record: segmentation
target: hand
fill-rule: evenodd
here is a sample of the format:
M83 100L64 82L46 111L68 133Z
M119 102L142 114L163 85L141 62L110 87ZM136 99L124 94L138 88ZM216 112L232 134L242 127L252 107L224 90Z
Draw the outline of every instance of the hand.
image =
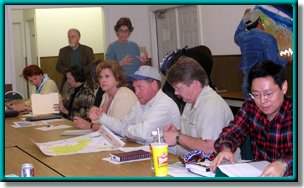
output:
M133 59L130 55L126 55L119 63L121 65L130 65L133 60Z
M56 111L60 111L60 104L54 104L53 107L54 110Z
M244 13L244 15L245 15L251 11L251 9L246 9Z
M103 113L103 109L101 108L100 108L93 106L88 113L89 118L93 121L97 121L102 117Z
M19 112L26 111L24 110L28 107L23 103L19 103L21 104L13 104L8 107L11 111L12 110Z
M89 122L86 120L80 117L76 116L74 116L73 122L75 126L76 127L82 129L90 129L90 122Z
M229 148L228 148L226 149L225 149L219 153L217 155L213 161L211 163L210 168L212 172L215 172L217 166L221 164L224 161L222 160L227 160L231 163L234 164L234 158L233 154Z
M163 136L165 141L169 146L173 146L176 145L176 135L178 134L178 130L176 128L173 124L168 124L170 125L166 125L163 130Z
M142 64L142 65L146 64L146 63L148 60L148 54L146 50L140 57L138 55L137 58Z
M283 164L279 161L274 161L276 162L273 162L269 165L268 165L261 175L262 176L284 176L286 170L287 170Z
M69 112L68 111L61 102L59 105L60 112L61 111L63 113L68 115Z

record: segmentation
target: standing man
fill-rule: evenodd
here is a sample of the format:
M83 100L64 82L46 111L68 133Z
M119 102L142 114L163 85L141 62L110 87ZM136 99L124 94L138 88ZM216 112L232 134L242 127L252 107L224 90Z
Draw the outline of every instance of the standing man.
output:
M184 56L181 56L175 64L168 70L167 81L171 84L175 91L175 94L181 98L186 104L181 119L181 130L173 124L169 124L164 127L164 139L169 146L176 146L168 148L170 152L178 155L182 155L194 150L198 150L211 153L214 152L214 143L224 127L228 125L233 118L233 115L229 106L209 85L209 81L207 73L197 61L192 58Z
M239 46L242 54L241 61L239 65L239 69L243 72L244 76L242 86L243 94L246 100L250 99L249 95L250 89L247 84L248 74L251 67L260 62L266 60L270 60L283 66L285 66L287 62L285 59L279 60L279 53L276 39L271 35L265 32L264 33L264 28L261 20L256 10L246 9L243 18L238 26L234 36L235 43Z
M79 64L85 71L86 80L88 85L92 90L93 88L93 82L92 77L90 71L90 64L93 62L94 58L93 49L85 45L80 44L79 41L81 36L79 30L74 28L68 30L68 39L69 45L60 49L57 63L56 68L56 70L64 75L64 77L61 84L60 91L62 95L66 94L68 90L68 86L66 82L65 69L67 69L70 65L75 64Z
M101 108L92 107L89 116L92 121L98 121L101 125L106 127L115 133L121 136L126 137L139 143L146 144L151 142L151 132L157 130L157 128L162 130L165 124L173 124L180 128L180 114L176 103L161 90L161 76L157 69L150 66L145 65L140 67L139 70L128 76L128 79L133 81L133 86L139 102L133 107L129 114L120 119L116 119L107 115L108 114L103 113Z
M253 150L253 155L255 160L266 160L272 163L263 171L262 176L277 176L292 175L293 163L293 117L292 113L293 107L291 99L285 95L287 91L287 83L283 67L270 61L266 61L261 63L254 65L248 75L248 84L251 89L250 95L253 100L247 100L236 115L233 121L231 121L228 127L224 128L219 137L214 144L215 148L218 153L211 166L211 170L215 171L217 165L221 164L225 160L234 163L233 153L237 147L241 145L246 139L247 135L250 135L251 139L251 143Z

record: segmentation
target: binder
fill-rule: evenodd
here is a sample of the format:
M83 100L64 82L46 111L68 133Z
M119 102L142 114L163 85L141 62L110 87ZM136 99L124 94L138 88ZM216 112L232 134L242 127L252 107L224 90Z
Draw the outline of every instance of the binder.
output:
M29 121L39 121L44 120L57 119L61 119L62 117L61 115L57 114L42 114L44 115L40 115L28 117L24 120Z
M136 151L125 152L113 153L109 154L111 155L111 159L114 160L121 162L124 161L136 160L141 159L150 158L150 152L149 152L142 150L134 150Z

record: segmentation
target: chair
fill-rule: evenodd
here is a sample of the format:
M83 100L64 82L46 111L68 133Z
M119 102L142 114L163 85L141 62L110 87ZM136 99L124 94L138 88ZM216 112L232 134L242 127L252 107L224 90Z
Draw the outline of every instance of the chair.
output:
M5 102L7 101L16 100L20 100L24 99L23 95L16 91L8 91L10 92L6 92L5 95Z

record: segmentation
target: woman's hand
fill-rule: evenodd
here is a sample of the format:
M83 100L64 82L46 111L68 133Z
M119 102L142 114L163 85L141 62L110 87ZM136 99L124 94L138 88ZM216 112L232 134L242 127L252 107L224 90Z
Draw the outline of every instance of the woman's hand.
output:
M76 127L82 129L90 129L90 127L91 123L84 119L80 117L76 116L74 116L73 122L75 126Z
M123 65L130 65L133 60L133 58L129 55L127 55L118 63L122 66Z
M101 108L100 108L93 106L88 113L88 117L93 121L97 121L101 118L103 113L103 109Z
M137 55L138 60L143 64L141 65L145 65L148 60L148 54L146 50L140 57L138 56Z

